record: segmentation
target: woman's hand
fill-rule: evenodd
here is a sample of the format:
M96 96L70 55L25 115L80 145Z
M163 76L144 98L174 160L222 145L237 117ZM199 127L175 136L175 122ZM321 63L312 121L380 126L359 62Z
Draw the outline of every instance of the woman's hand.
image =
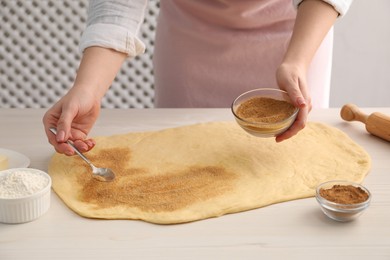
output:
M44 115L43 120L44 128L50 144L52 144L57 152L66 154L67 155L74 155L74 150L65 142L70 139L78 149L82 152L88 151L94 147L95 141L91 139L87 139L88 134L98 117L100 110L100 100L96 98L88 93L83 92L82 88L73 88L51 108ZM56 136L48 130L51 126L57 129L57 134Z
M69 155L73 155L74 151L66 142L69 140L73 141L74 145L82 152L88 151L94 147L95 143L93 139L86 139L100 112L100 106L101 100L105 94L127 56L127 54L100 47L90 47L85 49L74 85L66 95L62 98L51 108L45 114L43 120L45 131L49 141L55 148L57 152ZM51 127L57 128L57 135L52 134L49 129Z
M309 91L309 87L306 83L306 73L307 69L310 65L312 59L318 48L337 18L338 12L332 6L321 0L305 0L299 6L292 36L283 60L276 73L277 82L280 88L287 91L294 105L300 109L296 120L293 124L287 131L276 137L276 141L279 142L292 137L305 127L308 115L312 107Z
M312 105L310 95L309 95L306 83L306 73L305 68L294 65L286 64L282 64L278 69L276 75L277 82L281 90L285 90L288 94L294 106L300 108L296 119L292 126L286 131L276 137L276 141L280 142L289 138L297 134L301 130L305 127L308 115L312 108Z

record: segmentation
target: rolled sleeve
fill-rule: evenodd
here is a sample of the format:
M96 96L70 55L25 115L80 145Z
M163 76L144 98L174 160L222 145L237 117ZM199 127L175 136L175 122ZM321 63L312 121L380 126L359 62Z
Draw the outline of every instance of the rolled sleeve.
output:
M354 0L320 0L327 3L330 5L339 13L339 17L343 17L347 12L349 8L353 1ZM304 1L305 0L293 0L293 3L296 8L298 7L300 3Z
M131 57L144 53L145 49L145 45L137 36L143 21L147 4L146 0L131 1L117 0L114 1L92 0L89 3L87 25L82 35L79 48L82 53L87 48L93 46L98 46L113 49L117 51L125 53Z

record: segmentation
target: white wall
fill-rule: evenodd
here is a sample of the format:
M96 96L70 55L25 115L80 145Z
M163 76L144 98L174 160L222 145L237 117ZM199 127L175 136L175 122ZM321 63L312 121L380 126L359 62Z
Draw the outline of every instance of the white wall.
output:
M361 107L371 107L390 106L390 0L355 0L346 16L338 21L335 26L335 36L331 90L330 107L339 107L347 103L354 103Z

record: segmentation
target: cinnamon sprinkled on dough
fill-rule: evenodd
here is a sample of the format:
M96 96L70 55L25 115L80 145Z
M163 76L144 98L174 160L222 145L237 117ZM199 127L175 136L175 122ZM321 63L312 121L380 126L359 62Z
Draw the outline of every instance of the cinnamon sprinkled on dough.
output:
M165 172L161 168L161 172L152 174L147 169L133 168L124 168L125 163L130 159L130 154L129 150L123 149L110 149L101 152L98 156L90 156L91 160L114 170L116 177L113 182L101 182L86 176L90 176L90 169L86 165L84 174L79 175L78 181L83 188L80 195L80 200L89 203L94 204L99 208L107 208L125 204L127 208L136 207L146 212L153 212L174 211L185 207L191 204L204 201L222 194L231 190L232 180L237 177L221 167L209 166L210 167L196 166L173 172Z

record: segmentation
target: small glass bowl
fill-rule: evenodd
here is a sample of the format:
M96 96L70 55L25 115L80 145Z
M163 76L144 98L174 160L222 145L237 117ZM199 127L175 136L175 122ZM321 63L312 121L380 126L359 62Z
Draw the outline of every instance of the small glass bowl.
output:
M257 122L249 121L237 115L237 110L242 103L252 98L257 97L263 97L286 101L292 103L288 95L285 91L277 89L264 88L262 89L255 89L244 93L237 97L232 104L231 109L237 123L246 131L251 134L255 136L262 137L274 137L282 133L288 129L292 125L295 120L299 110L297 107L294 112L291 116L286 119L282 121L269 123L261 122Z
M337 180L335 181L330 181L320 184L316 189L316 198L324 214L330 218L337 221L342 222L346 222L354 220L358 217L369 207L371 199L371 194L368 189L357 183L346 181ZM368 194L368 199L364 202L352 204L345 204L337 203L330 201L326 199L320 195L320 189L330 189L335 185L351 185L355 187L359 187Z

